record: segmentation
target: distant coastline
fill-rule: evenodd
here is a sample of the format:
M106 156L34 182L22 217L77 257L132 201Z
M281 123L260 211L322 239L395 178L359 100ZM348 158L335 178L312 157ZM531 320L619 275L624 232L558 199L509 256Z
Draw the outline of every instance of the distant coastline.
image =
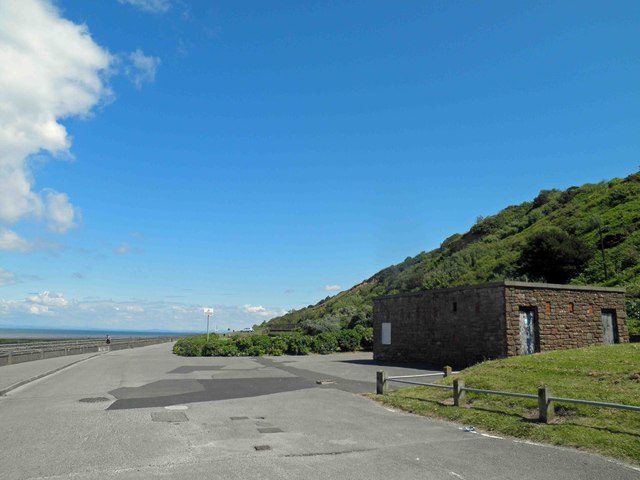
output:
M201 332L192 332L127 330L93 329L89 330L83 329L57 329L35 328L8 328L0 327L0 339L61 339L84 338L102 338L109 334L113 338L141 337L176 336L182 336L195 335Z

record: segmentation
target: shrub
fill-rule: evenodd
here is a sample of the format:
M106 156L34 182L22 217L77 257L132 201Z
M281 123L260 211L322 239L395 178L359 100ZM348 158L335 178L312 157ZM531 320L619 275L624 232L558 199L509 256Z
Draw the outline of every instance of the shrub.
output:
M628 299L626 303L628 329L629 335L635 338L640 337L640 299L637 298L633 299Z
M359 349L361 341L361 335L358 330L350 330L341 330L337 336L337 340L340 351L346 352L349 351L354 351Z
M247 338L251 339L253 346L257 347L265 352L265 354L269 351L272 345L272 338L266 335L253 335Z
M225 344L220 344L218 348L218 356L227 356L225 357L234 356L239 356L239 352L237 346L233 343L223 343Z
M372 327L368 328L364 328L361 337L361 348L366 351L372 351L374 342L373 329Z
M268 352L269 355L278 356L283 355L287 350L288 345L286 339L279 337L271 337L270 340L271 341L270 346Z
M565 231L554 227L537 233L531 236L522 251L520 259L521 273L529 276L534 279L542 279L551 283L565 283L579 273L591 258L593 252L578 238L569 236Z
M238 356L239 352L237 347L233 341L218 341L214 342L210 342L203 345L202 350L202 356L222 356L226 357L231 356Z
M337 332L340 327L340 318L331 315L330 315L317 319L307 319L301 322L300 326L305 334L310 335L317 335L326 332Z
M246 350L245 353L248 356L262 356L268 353L266 349L262 347L257 345L253 345Z
M336 334L329 332L324 332L314 337L312 347L312 352L322 354L327 354L332 353L338 351L338 342Z
M295 333L281 337L285 340L287 345L285 351L288 355L305 355L310 352L311 338L307 336L303 335L299 333Z
M233 340L238 350L241 354L245 354L253 345L252 336L242 336L240 337L234 337Z
M190 357L199 356L202 354L202 342L197 341L192 338L187 338L178 340L174 346L173 351L177 355Z

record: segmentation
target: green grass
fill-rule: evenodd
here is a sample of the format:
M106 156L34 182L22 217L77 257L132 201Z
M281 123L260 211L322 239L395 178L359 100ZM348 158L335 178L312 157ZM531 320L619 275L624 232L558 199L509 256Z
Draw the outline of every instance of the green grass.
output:
M538 423L537 400L466 393L466 405L458 408L453 406L451 391L424 387L413 387L395 391L385 396L370 396L387 405L417 414L452 420L486 430L556 445L570 446L603 454L640 465L640 412L600 408L567 403L555 403L556 418L549 424ZM464 370L459 374L438 382L451 385L454 378L463 378L467 387L474 388L536 394L538 386L544 384L551 388L554 396L635 405L640 405L640 343L567 350L485 362Z

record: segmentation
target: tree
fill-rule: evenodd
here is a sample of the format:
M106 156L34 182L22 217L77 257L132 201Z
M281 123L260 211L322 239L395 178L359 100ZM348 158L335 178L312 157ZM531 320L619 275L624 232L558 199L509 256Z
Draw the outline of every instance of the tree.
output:
M522 273L533 279L543 280L552 283L566 283L580 272L592 257L592 251L587 245L577 238L571 236L559 228L550 228L532 235L523 249L520 258L520 268Z

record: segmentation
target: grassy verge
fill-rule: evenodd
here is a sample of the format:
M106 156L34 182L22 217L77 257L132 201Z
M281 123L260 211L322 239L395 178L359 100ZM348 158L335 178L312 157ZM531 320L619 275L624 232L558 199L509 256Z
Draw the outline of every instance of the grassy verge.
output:
M395 391L385 396L370 396L384 404L417 414L437 417L512 436L558 445L571 446L607 455L640 465L640 412L626 411L555 402L556 419L549 425L538 423L537 401L517 398L466 393L466 406L458 408L453 406L451 391L424 387L413 387ZM552 388L554 396L635 405L640 405L640 344L617 345L568 350L485 362L472 367L451 378L444 379L439 383L452 384L455 377L464 378L466 387L535 394L539 385L544 384Z

